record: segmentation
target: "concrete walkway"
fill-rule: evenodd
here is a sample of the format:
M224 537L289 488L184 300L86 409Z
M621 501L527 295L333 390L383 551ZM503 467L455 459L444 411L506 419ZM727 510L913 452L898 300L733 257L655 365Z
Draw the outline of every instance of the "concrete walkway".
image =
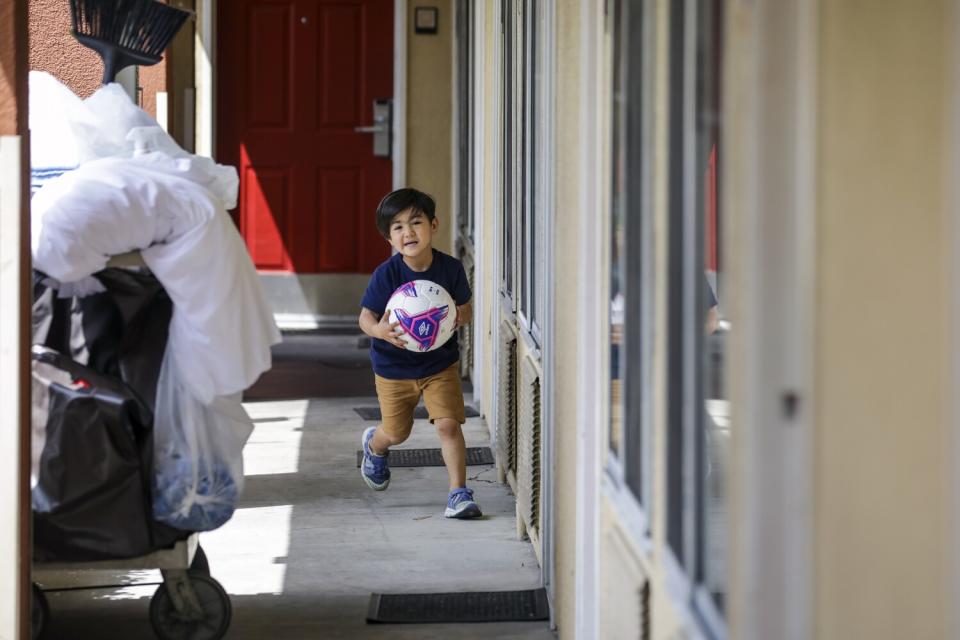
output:
M226 637L238 640L336 638L447 639L491 638L544 640L556 637L545 622L444 625L367 625L365 620L370 592L405 593L529 589L540 585L540 571L529 543L515 538L514 500L505 485L498 484L493 466L468 467L469 480L486 515L479 521L451 521L443 518L447 481L444 467L394 469L390 489L380 493L369 490L360 477L355 457L364 423L353 407L375 405L375 398L370 396L258 401L245 404L257 427L245 451L246 481L242 502L233 519L221 529L200 536L214 576L232 596L233 622ZM50 593L51 621L48 638L130 639L151 637L147 610L154 586L130 586L123 589ZM407 447L436 447L440 445L428 421L418 421ZM468 447L489 445L487 429L479 418L469 420L466 431ZM157 574L137 576L139 581L157 581Z

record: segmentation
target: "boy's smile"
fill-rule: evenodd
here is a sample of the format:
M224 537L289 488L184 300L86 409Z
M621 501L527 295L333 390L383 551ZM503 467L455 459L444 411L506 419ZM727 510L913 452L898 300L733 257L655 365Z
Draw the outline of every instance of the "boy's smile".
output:
M438 227L438 219L429 220L424 213L408 208L395 215L390 225L390 242L394 249L403 256L406 263L415 270L427 269L432 261L432 238Z

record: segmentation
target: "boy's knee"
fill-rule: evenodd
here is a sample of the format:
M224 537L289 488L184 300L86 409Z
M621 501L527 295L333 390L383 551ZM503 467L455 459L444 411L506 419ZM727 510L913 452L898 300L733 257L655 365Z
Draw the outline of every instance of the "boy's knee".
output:
M436 419L434 424L437 430L440 435L450 437L458 435L461 431L461 426L459 422L450 418Z
M407 440L412 429L408 429L404 432L389 432L381 428L382 435L388 442L390 446L395 446L401 444Z

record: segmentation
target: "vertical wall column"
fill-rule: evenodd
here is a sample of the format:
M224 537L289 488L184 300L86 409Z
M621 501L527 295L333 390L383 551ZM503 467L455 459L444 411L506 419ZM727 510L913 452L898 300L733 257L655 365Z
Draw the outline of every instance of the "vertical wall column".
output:
M195 5L197 17L195 32L195 104L195 141L194 152L198 155L213 157L216 146L214 125L215 101L216 94L214 85L216 57L215 31L217 0L197 0Z
M14 0L0 0L0 157L0 307L3 311L0 315L0 640L27 639L30 631L29 600L30 542L29 493L29 430L28 341L30 289L28 283L30 266L28 201L27 88L28 49L27 3Z

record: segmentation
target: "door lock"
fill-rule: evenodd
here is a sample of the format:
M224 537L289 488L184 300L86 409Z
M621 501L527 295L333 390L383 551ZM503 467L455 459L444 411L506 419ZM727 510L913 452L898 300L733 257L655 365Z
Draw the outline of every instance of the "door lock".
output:
M356 133L368 133L373 134L373 155L377 157L390 157L392 141L392 100L373 100L373 125L353 127Z

